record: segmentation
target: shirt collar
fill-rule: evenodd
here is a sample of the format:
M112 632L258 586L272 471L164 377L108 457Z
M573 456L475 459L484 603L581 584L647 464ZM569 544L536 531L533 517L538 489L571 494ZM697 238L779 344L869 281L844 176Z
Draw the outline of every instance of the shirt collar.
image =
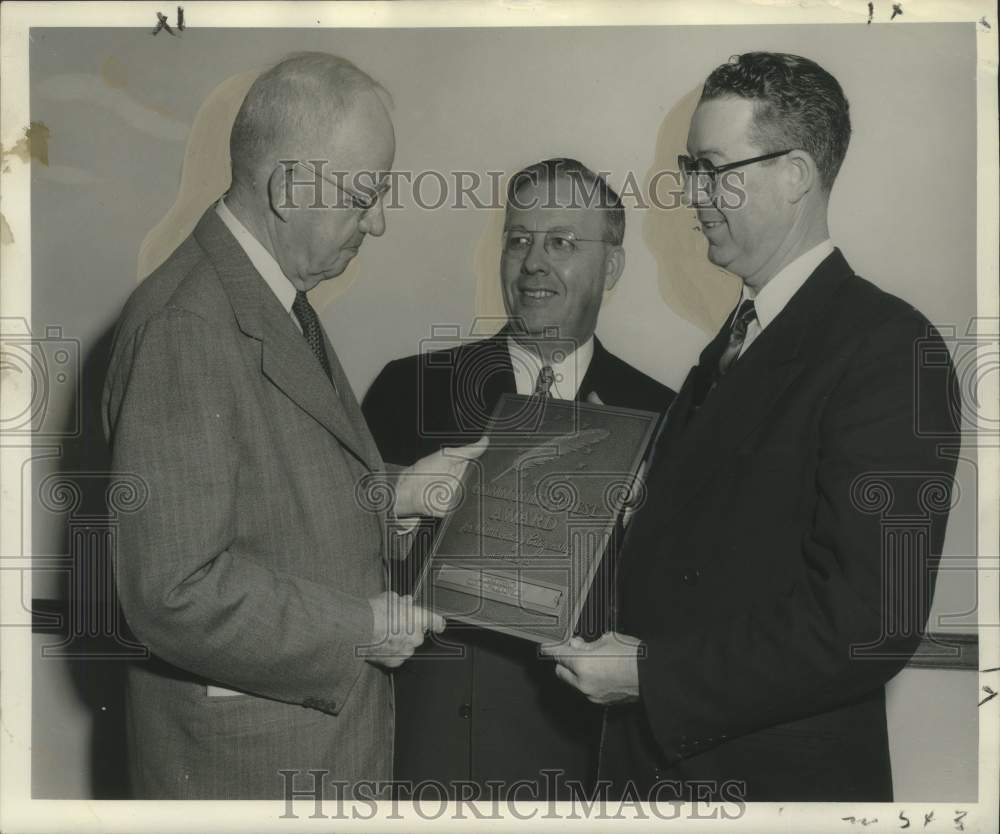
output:
M576 398L581 383L588 369L594 353L594 339L592 335L588 340L560 362L551 364L554 374L552 396L559 399L571 400ZM519 391L533 392L535 383L543 363L538 355L522 346L511 336L507 336L507 344Z
M220 199L216 206L217 214L235 238L248 257L251 263L273 292L286 311L290 313L296 296L296 289L284 274L276 260L231 211L225 204L224 199Z
M804 253L788 264L781 270L757 293L744 284L740 302L748 298L753 299L756 315L761 329L766 328L784 308L798 290L826 257L835 250L829 238Z

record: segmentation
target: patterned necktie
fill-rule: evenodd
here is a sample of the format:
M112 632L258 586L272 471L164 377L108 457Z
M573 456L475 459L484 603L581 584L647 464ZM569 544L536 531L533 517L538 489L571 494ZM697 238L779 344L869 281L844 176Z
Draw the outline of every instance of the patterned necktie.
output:
M728 343L718 363L718 375L721 376L725 374L736 360L739 355L745 341L748 327L757 318L753 300L745 299L741 304L735 316L731 329Z
M535 386L533 394L543 398L547 398L551 396L551 389L554 379L554 372L551 366L545 364L540 370Z
M304 291L298 291L292 306L292 311L301 325L304 337L313 353L318 359L328 378L332 381L331 367L326 353L322 331L317 314L311 305Z

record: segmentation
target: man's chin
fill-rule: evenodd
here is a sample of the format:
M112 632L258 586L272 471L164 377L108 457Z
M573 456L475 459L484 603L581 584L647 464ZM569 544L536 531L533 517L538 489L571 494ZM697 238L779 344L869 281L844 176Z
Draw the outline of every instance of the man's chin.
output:
M559 324L548 319L541 319L535 316L514 314L510 317L511 329L518 335L533 339L538 339L558 334L560 330Z
M353 258L353 254L345 258L342 256L329 268L321 272L321 280L327 280L338 277L344 273Z
M707 259L713 264L726 270L733 259L733 254L727 251L725 247L715 244L710 241L706 255Z

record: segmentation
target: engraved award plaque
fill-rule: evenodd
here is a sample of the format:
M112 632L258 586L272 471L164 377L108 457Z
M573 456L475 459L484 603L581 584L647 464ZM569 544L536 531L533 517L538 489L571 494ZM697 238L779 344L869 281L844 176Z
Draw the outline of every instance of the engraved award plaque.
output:
M540 643L567 640L572 635L595 574L611 540L660 415L649 412L570 401L507 394L500 399L487 429L491 445L465 472L462 501L444 521L416 588L415 599L442 615Z

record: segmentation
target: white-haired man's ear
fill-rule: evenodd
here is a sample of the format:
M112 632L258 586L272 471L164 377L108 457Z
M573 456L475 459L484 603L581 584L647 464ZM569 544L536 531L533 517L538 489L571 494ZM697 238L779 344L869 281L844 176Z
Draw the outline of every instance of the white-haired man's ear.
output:
M288 222L290 210L294 207L291 180L282 164L278 164L272 170L267 182L268 197L270 210L283 222Z

